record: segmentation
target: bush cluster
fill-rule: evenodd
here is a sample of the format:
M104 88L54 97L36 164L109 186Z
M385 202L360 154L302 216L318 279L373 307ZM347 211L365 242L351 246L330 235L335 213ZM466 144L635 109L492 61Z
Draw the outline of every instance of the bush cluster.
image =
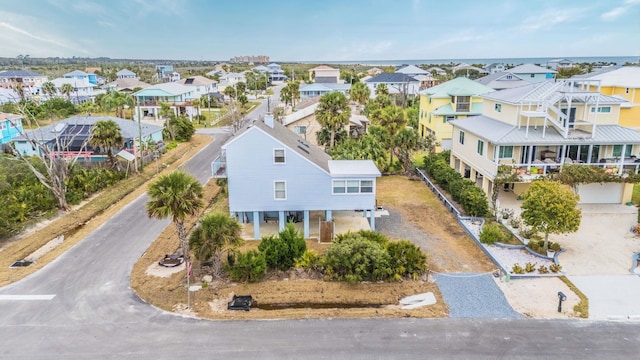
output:
M508 241L508 235L504 233L500 224L493 222L485 223L479 235L479 238L482 243L490 245L496 243L494 242L507 243Z
M253 250L249 250L246 252L239 252L236 257L235 264L231 267L230 272L231 278L235 281L255 282L259 281L264 277L266 269L266 261L263 253Z
M322 262L324 273L328 279L337 280L345 280L351 283L363 281L383 281L398 280L404 278L411 278L416 279L427 271L427 257L417 246L408 241L391 242L383 235L376 232L363 230L358 232L344 234L338 237L327 251Z
M544 240L530 240L527 245L528 248L537 253L543 255L547 255L544 250ZM560 251L561 248L559 243L557 243L549 241L548 244L548 249L554 251Z
M306 243L301 233L295 229L293 223L287 223L284 230L279 233L278 236L273 236L263 237L258 247L259 251L265 255L267 266L272 269L285 270L291 268L294 264L296 259L303 255L306 250Z
M454 201L460 204L466 214L473 216L487 216L489 213L489 209L487 197L483 190L476 186L474 182L463 177L449 165L449 159L450 153L447 151L440 153L433 153L424 157L424 167L427 172L442 189L450 193Z

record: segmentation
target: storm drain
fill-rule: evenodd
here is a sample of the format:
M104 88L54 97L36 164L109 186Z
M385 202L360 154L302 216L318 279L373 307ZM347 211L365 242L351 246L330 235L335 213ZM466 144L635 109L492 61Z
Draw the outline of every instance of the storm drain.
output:
M30 265L34 262L32 261L24 260L20 260L15 262L9 267L12 268L21 267L25 267Z

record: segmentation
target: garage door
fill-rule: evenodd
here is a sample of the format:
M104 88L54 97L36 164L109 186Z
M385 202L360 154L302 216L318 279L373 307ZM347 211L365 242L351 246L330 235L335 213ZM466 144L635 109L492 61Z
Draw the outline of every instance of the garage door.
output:
M590 184L580 185L578 192L580 196L580 203L605 204L620 204L621 202L624 186L622 183L608 183L602 184L596 183L594 184Z

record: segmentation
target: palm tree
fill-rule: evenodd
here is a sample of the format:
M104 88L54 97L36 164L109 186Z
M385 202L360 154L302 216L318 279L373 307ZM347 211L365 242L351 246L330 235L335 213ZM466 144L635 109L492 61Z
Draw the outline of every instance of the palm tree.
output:
M386 129L389 135L390 139L388 143L389 148L390 158L389 162L390 166L393 164L393 154L394 142L393 140L399 131L406 126L406 117L405 112L401 108L394 106L388 106L382 110L380 119L379 120L379 125Z
M95 148L98 148L106 152L110 163L113 168L117 168L117 161L112 151L113 148L120 149L124 144L124 138L122 135L121 130L118 124L112 120L99 120L91 127L91 137L88 144Z
M74 89L73 85L66 83L61 86L60 91L62 95L66 96L68 101L70 101L71 94L74 90Z
M43 94L47 96L48 98L52 98L57 92L55 85L53 82L48 81L42 84L42 90Z
M280 96L280 101L284 102L285 106L285 107L290 103L292 103L293 99L291 92L291 89L288 85L281 89Z
M17 84L15 87L15 91L18 95L21 101L24 101L25 99L25 92L22 83L17 83Z
M133 107L133 98L131 94L123 92L119 92L115 90L111 90L108 94L101 99L101 106L108 112L115 108L115 116L121 118L125 118L124 111L125 107Z
M371 92L368 86L364 83L360 82L356 82L351 86L350 93L350 99L355 102L362 106L366 104L370 97Z
M384 95L389 96L389 90L386 84L384 83L378 84L375 90L375 95L377 96Z
M212 260L212 274L218 278L221 274L221 260L224 252L234 248L241 244L242 240L240 236L241 232L241 227L237 220L224 213L214 213L206 216L200 220L200 226L193 230L189 240L189 244L194 252L196 259L203 261Z
M345 126L349 121L351 108L350 109L348 100L344 94L340 92L331 92L324 95L320 98L318 106L315 112L317 121L324 127L328 127L330 131L330 148L333 148L335 144L335 134L338 129Z
M181 251L184 256L186 269L189 263L189 244L187 240L187 232L184 224L186 217L196 215L203 206L203 188L196 178L191 175L179 170L166 175L160 176L156 181L149 186L148 193L151 200L147 202L146 206L147 214L150 218L163 219L170 217L177 230Z

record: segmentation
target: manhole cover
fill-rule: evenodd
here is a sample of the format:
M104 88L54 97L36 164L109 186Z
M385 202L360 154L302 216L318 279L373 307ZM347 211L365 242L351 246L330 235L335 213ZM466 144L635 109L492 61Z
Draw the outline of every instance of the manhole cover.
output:
M15 262L10 266L10 268L19 267L25 267L30 265L34 262L30 261L24 260L20 260Z

